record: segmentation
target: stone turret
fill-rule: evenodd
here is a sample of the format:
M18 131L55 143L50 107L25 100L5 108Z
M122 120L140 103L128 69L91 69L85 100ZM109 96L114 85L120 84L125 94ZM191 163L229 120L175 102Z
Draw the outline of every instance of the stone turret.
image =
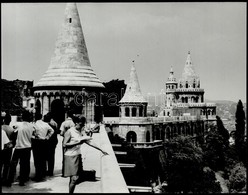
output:
M91 87L102 88L104 87L94 72L91 66L86 45L85 41L78 11L75 3L67 3L65 11L65 15L55 46L55 50L53 55L51 59L50 65L45 73L40 80L33 86L37 89L42 89L47 87L56 86L66 86L87 87Z
M56 121L59 125L65 118L65 113L70 110L75 114L83 114L89 122L96 120L102 120L102 114L101 107L94 104L98 101L99 94L104 87L103 85L92 69L86 45L84 36L76 3L67 3L66 5L63 22L56 41L54 53L51 59L48 69L41 78L34 86L34 94L36 101L36 113L40 113L44 115L48 112L53 112ZM95 110L97 107L97 113Z
M188 54L184 69L183 74L182 72L182 77L179 81L179 88L200 88L200 80L198 75L196 75L194 66L193 65L190 53L190 51L189 50Z
M175 77L174 76L174 72L172 67L171 65L170 73L166 83L166 106L167 108L172 106L172 103L175 103L175 92L177 88L177 84L178 85Z
M127 85L125 93L123 97L119 102L121 109L121 116L126 117L132 117L130 116L137 117L142 117L146 116L147 109L147 105L148 103L143 96L141 92L139 83L138 78L134 64L134 61L131 68L131 70L129 80L129 81Z

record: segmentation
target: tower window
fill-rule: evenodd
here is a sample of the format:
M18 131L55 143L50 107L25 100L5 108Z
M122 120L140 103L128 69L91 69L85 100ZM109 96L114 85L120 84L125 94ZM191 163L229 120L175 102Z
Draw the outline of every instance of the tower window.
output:
M69 23L72 23L72 18L69 18Z

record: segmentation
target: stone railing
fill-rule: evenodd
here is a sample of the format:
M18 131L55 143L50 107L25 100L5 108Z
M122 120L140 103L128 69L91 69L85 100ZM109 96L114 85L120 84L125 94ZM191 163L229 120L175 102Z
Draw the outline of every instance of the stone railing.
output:
M128 143L128 145L130 145L134 147L135 148L153 148L162 146L162 142L163 144L162 140L156 140L153 142L136 142Z
M117 160L111 144L103 124L102 126L101 124L100 131L100 146L104 151L108 152L109 155L102 156L100 157L101 163L101 192L104 193L129 193L129 191L124 178L121 171Z
M204 92L204 89L198 88L180 88L176 89L176 92Z

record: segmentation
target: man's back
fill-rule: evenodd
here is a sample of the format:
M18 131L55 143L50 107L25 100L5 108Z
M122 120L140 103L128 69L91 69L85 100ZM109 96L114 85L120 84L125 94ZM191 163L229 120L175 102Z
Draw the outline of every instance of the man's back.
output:
M31 123L24 121L22 122L18 122L15 126L14 124L14 129L18 130L17 131L17 133L16 148L22 149L20 148L27 148L31 147L31 138L35 129L34 130L34 126Z

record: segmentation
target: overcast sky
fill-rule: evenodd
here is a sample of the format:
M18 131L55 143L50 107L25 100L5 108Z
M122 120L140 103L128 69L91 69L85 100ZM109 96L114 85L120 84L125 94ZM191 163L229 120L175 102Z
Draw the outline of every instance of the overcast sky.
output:
M183 71L188 51L190 51L195 70L201 80L201 87L205 89L205 98L212 100L232 100L236 102L240 99L246 103L246 3L236 3L232 2L220 3L214 3L77 3L79 13L90 60L93 70L102 82L107 82L114 79L128 80L132 61L134 59L142 93L145 95L150 94L159 94L161 90L165 88L165 83L169 75L170 67L173 66L175 77L179 80ZM64 17L65 3L1 3L1 20L2 30L1 34L2 58L2 78L11 80L16 79L38 81L48 68L55 46L56 39Z

